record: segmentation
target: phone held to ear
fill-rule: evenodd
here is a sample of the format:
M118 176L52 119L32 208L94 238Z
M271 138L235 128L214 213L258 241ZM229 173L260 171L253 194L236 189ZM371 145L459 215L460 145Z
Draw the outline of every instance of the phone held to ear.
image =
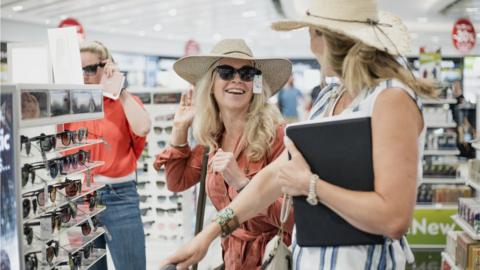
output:
M102 77L100 84L102 85L103 89L103 95L107 97L115 100L119 98L122 89L124 84L125 78L125 77L122 73L118 72L114 72L112 76L108 79L104 74Z

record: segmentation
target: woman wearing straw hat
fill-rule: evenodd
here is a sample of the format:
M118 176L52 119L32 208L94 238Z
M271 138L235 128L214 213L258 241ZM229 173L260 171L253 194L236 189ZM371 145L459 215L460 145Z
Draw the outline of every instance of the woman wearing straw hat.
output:
M206 191L214 206L219 210L225 208L248 184L251 178L261 169L277 158L283 151L284 125L280 125L281 117L277 108L267 103L267 99L281 88L289 78L291 71L291 63L285 59L262 59L253 57L252 52L242 39L226 39L217 43L210 54L184 57L173 64L177 74L195 86L195 90L182 95L179 108L174 117L170 146L157 156L154 166L158 171L165 164L167 185L169 190L177 192L185 190L197 183L200 179L202 154L208 145L210 154L206 183ZM229 237L222 240L223 256L226 269L259 269L263 252L268 241L276 235L280 227L279 217L282 199L272 200L268 209L246 222ZM290 243L293 218L291 214L284 231L285 242ZM191 149L187 142L188 130L191 125L198 145Z
M425 133L425 126L417 96L433 96L433 87L428 83L414 78L412 74L397 61L397 57L409 51L409 38L406 28L398 17L386 12L378 11L376 0L314 0L310 8L303 17L297 20L273 23L273 29L286 31L309 26L311 48L326 76L337 76L340 80L339 87L328 87L322 91L311 111L310 119L320 119L340 115L344 118L352 117L357 112L371 115L372 150L374 177L374 190L369 193L349 190L330 184L314 175L300 153L289 139L285 138L285 146L292 157L289 161L286 153L261 171L232 203L223 209L231 214L232 219L238 219L240 223L250 218L284 192L294 196L300 195L307 196L309 204L322 203L354 227L368 233L384 236L385 240L382 244L369 245L308 247L296 245L294 236L292 248L294 269L404 269L407 261L412 261L412 255L403 236L410 225L415 203L416 186L422 175L421 159ZM166 260L167 263L177 263L177 269L184 269L203 257L211 241L220 234L223 227L214 222L209 225L188 245ZM328 231L319 231L318 234L328 234Z

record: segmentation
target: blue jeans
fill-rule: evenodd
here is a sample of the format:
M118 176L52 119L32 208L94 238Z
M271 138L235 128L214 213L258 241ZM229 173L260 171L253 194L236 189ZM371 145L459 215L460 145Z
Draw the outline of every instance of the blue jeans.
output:
M103 225L108 231L111 236L111 239L105 234L95 242L95 247L105 248L105 242L108 246L116 270L146 270L145 240L144 231L139 208L139 196L136 189L136 184L134 180L126 183L108 185L97 191L98 203L106 206L106 210L99 214L98 218ZM107 269L107 264L105 259L95 264L92 269L102 270Z

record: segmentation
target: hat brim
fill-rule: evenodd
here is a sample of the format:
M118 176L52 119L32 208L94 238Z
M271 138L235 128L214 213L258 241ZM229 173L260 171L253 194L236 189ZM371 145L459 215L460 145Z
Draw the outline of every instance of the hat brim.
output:
M404 55L410 51L410 39L407 28L402 22L400 18L388 12L383 11L379 11L378 17L379 21L378 28L365 23L339 21L311 16L304 16L297 20L289 20L276 22L272 24L272 29L279 31L288 31L305 27L323 28L331 31L345 35L359 41L383 51L385 51L393 55Z
M194 85L200 80L214 63L223 58L238 59L254 61L257 68L262 71L262 77L271 89L271 97L282 88L288 80L292 71L292 67L291 63L288 59L280 58L255 58L239 53L238 54L234 53L227 56L222 54L198 55L187 56L182 58L175 62L174 67L175 72L182 78Z

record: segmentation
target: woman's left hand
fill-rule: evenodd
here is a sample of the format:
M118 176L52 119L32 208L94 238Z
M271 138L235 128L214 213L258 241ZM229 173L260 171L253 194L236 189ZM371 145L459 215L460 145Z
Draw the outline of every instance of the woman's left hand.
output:
M284 143L286 148L290 154L291 158L292 159L288 160L288 156L281 164L279 170L278 179L282 188L282 192L292 196L308 195L309 189L309 183L312 173L309 166L303 157L294 144L289 138L285 136L284 139Z
M112 77L115 72L120 72L118 66L109 59L107 59L101 62L106 64L105 65L103 69L104 75L108 78Z

